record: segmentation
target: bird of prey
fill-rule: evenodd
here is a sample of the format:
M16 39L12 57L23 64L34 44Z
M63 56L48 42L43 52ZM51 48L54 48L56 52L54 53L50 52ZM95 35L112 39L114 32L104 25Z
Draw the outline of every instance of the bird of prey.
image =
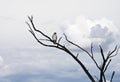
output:
M52 38L54 45L57 41L57 33L55 31L53 35L52 34Z

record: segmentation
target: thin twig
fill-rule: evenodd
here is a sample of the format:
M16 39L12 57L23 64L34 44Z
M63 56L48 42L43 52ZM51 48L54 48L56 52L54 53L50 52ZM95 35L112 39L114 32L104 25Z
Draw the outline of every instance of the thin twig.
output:
M117 49L117 44L113 51L109 52L109 54L107 56L108 58L118 55L116 54L112 56L111 56ZM117 53L117 52L116 51L116 53Z
M105 69L104 67L104 73L106 71L112 59L110 59L106 65Z
M79 55L79 52L76 56L77 59Z
M105 61L105 59L102 47L100 46L102 45L99 45L101 54L102 56L103 61Z
M68 40L67 36L65 35L65 33L64 33L64 36L65 36L66 40L73 45L81 49L82 50L87 53L89 56L94 62L98 69L100 69L99 65L97 63L93 56L92 56L93 54L92 55L88 51L78 45L72 42L70 40ZM92 48L91 48L92 49ZM92 51L92 50L91 51Z
M76 44L69 40L68 39L66 35L64 34L66 33L63 33L66 39L66 41L67 41L73 45L79 48L84 51L91 57L91 55L88 51Z
M45 39L38 39L41 40L45 41L49 41L51 40Z
M113 71L110 81L111 82L112 82L113 78L115 74L115 71Z
M35 26L33 22L33 16L29 17L28 15L28 18L30 21L34 30L39 33L46 37L47 38L51 41L52 41L52 39L46 35L41 31L35 28Z
M116 53L115 54L110 56L109 58L113 57L117 55L120 48L120 46L116 49Z
M58 41L59 44L62 38L61 36Z
M92 59L94 57L93 50L93 43L91 43L91 49Z

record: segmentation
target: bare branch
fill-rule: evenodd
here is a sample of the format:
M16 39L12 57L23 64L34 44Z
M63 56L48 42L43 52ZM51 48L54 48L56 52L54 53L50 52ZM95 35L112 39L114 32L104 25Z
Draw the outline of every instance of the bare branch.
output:
M115 52L115 54L110 56L109 58L116 56L117 55L120 48L120 46L116 49L113 53ZM116 51L116 52L115 51Z
M37 42L44 46L51 47L55 47L61 49L62 49L62 48L52 45L45 44L38 39L31 27L29 23L27 22L26 22L30 29L29 28L29 32L33 35ZM32 23L34 23L32 21L33 17L31 15L31 20L29 16L28 18L30 19ZM34 25L34 24L31 26L33 27ZM51 39L50 41L52 41ZM35 27L34 26L34 28L35 28ZM41 32L40 31L40 33L41 33Z
M73 53L64 46L60 44L59 43L62 38L59 38L58 44L57 42L53 45L44 44L44 43L39 40L36 36L34 32L35 31L41 34L45 37L51 42L53 43L53 40L48 36L41 31L36 29L33 22L33 16L29 17L28 15L28 18L31 24L32 24L32 29L31 27L29 23L27 21L28 27L29 25L30 30L29 30L34 37L37 41L39 43L44 46L50 47L54 47L64 51L69 54L69 55L73 57L74 60L78 63L79 63L79 64L82 68L86 74L92 82L95 82L94 78L92 76L89 72L81 61L77 58L75 58L77 57L73 55ZM66 39L67 41L67 37L66 35ZM34 31L32 30L33 27ZM55 45L56 43L56 47Z
M60 43L60 42L62 38L61 36L55 44L54 42L51 37L50 37L41 31L37 29L36 28L33 22L33 16L30 17L29 15L28 18L30 22L30 25L27 21L26 24L27 24L29 28L29 32L31 33L38 43L44 46L56 48L61 50L69 54L81 67L84 71L85 73L92 82L96 82L95 81L93 77L89 71L88 71L86 67L80 59L78 58L79 54L75 55L76 54L72 54L74 53L68 49L65 45L61 44ZM64 34L62 35L64 35L67 42L74 46L75 46L85 52L91 59L95 64L98 69L99 69L100 73L99 77L100 76L99 80L95 75L95 78L100 82L104 82L102 81L106 82L106 80L105 73L108 67L109 66L112 59L110 59L118 54L118 51L120 47L118 49L117 45L113 51L109 51L106 58L105 54L104 56L104 52L102 47L100 46L102 45L99 45L100 51L102 58L103 62L102 60L102 64L100 67L97 61L94 56L93 49L93 43L91 43L91 51L89 52L85 49L69 40L68 39L66 35ZM44 38L42 39L38 39L37 35L36 37L36 32L37 33L41 34ZM116 71L113 71L110 82L112 82L115 72ZM49 42L51 43L48 43Z
M53 40L48 36L46 35L41 31L35 28L35 26L33 22L33 16L29 17L28 15L28 18L30 21L34 30L39 33L46 37L47 38L51 41Z
M62 38L61 36L58 41L59 44Z
M91 49L92 59L94 55L93 52L93 43L91 43Z
M77 59L79 55L79 52L76 56Z
M106 65L105 69L104 67L104 73L106 71L112 59L110 59Z
M105 80L104 78L105 78L104 74L105 74L105 71L106 71L111 61L111 59L110 59L111 57L115 56L119 53L117 53L118 52L118 49L117 46L116 46L113 51L109 51L106 58L104 57L104 54L103 54L102 48L101 48L101 55L102 55L102 59L104 57L104 59L100 70L100 82L102 82L103 79ZM112 54L115 53L115 55ZM114 76L114 73L113 73L113 76ZM103 78L102 77L103 76ZM115 52L116 52L116 53ZM111 78L112 78L112 77Z
M95 77L97 81L99 81L98 77L95 75L93 76Z
M113 51L109 52L107 56L109 58L117 55L116 49L118 52L117 48L117 44ZM116 54L112 56L112 55L115 51L116 53ZM118 47L118 49L119 49L119 48Z
M51 45L49 45L45 44L38 39L33 31L29 30L34 37L37 41L39 43L44 46L51 47L55 47L57 46Z
M110 81L111 82L112 82L113 78L115 74L115 71L113 71Z
M100 46L102 45L99 45L101 54L102 56L103 61L105 61L105 59L102 47Z
M93 61L99 70L100 70L100 68L97 62L94 57L93 50L93 43L91 43L91 55L93 56L90 57Z
M66 35L64 34L65 37L68 42L75 46L79 48L88 54L89 56L94 62L98 69L100 69L100 68L93 56L93 52L92 51L92 55L86 50L78 45L74 43L69 40L68 39ZM92 44L91 46L91 52L92 50Z
M106 78L104 73L103 76L104 82L106 82Z
M49 41L51 40L45 39L38 39L41 40L45 41Z
M29 32L34 33L29 23L27 21L26 23L29 27Z
M64 35L66 39L66 41L67 41L73 45L79 48L85 52L91 57L91 55L88 51L76 44L69 40L68 39L66 35L65 36L65 32Z

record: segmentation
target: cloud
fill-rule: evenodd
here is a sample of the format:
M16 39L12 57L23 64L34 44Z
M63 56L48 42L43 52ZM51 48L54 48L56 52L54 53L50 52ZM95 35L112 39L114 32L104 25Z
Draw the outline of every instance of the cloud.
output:
M80 80L81 79L68 78L60 77L53 75L49 73L45 73L39 72L39 74L30 74L32 73L26 74L23 73L19 74L21 73L17 74L11 75L4 78L1 78L0 81L3 82L67 82L65 81L71 82L76 81L74 82L79 82Z
M0 68L1 66L0 71L0 79L3 78L11 77L12 76L17 74L19 79L19 74L24 74L22 75L26 74L26 77L28 74L28 78L30 78L29 75L33 74L33 78L36 75L41 74L42 77L43 75L46 79L49 77L45 77L46 76L50 74L59 78L74 78L72 79L78 78L76 79L80 78L81 74L79 74L81 70L79 70L76 64L71 58L57 50L45 49L47 50L42 49L33 48L29 49L17 49L13 50L11 49L7 50L8 52L7 54L3 53L4 57L6 61L6 64L1 56L0 60L1 62L0 61L0 65L1 63ZM35 78L32 79L35 80ZM14 77L13 79L15 79ZM51 53L48 53L49 52Z
M10 58L8 62L9 62L8 67L4 73L4 71L0 69L1 70L0 75L0 82L20 82L18 81L25 82L32 82L36 81L36 82L40 81L45 82L58 82L62 80L62 82L66 79L66 81L68 81L70 77L72 79L70 80L79 79L81 74L80 71L82 71L77 69L77 65L72 61L72 59L62 54L56 53L57 52L56 50L54 54L54 52L47 50L37 51L39 50L33 49L35 50L27 51L27 50L20 52L22 51L17 51L17 55L14 50L14 54L9 53L9 55L6 55ZM7 74L1 77L1 74L3 74L5 73ZM52 52L48 54L48 53L45 52L51 52L50 51ZM41 52L43 51L43 53ZM34 56L33 54L34 52ZM64 56L61 56L62 55ZM63 59L65 60L62 60Z
M9 69L8 65L6 64L5 63L3 58L2 57L1 55L0 57L0 77L3 77L10 74L11 72Z
M3 59L0 55L0 68L3 64Z
M112 44L116 39L118 35L119 37L119 31L117 27L116 27L112 21L105 18L92 20L87 18L84 16L81 16L77 17L71 21L70 20L66 20L63 25L62 28L63 32L66 33L66 34L70 40L84 47L89 47L92 42L95 43L93 44L98 46L100 44L105 46L105 48L108 48L110 44Z
M107 80L106 82L111 82Z
M5 27L9 27L9 25L11 25L10 27L16 30L7 30L7 34L5 31L5 28L3 29L3 33L1 29L1 36L4 35L9 37L9 38L2 37L3 41L4 44L5 40L7 44L8 40L9 39L10 39L9 42L16 42L15 44L18 44L19 42L19 45L23 46L21 50L21 48L14 48L4 49L0 48L1 50L0 55L1 53L0 60L0 79L3 77L9 79L5 80L3 78L3 82L13 82L15 75L19 80L22 78L26 78L26 80L30 82L30 81L33 82L37 80L42 82L44 81L46 82L50 80L55 82L59 82L58 79L65 79L63 80L70 78L73 80L74 79L81 79L81 78L84 74L80 68L79 70L79 65L72 59L63 53L57 50L47 49L41 48L37 46L39 48L36 48L32 46L30 46L34 48L25 48L27 47L20 44L22 43L21 40L26 36L22 36L25 35L30 36L29 34L23 33L28 31L21 32L22 29L14 28L20 25L17 22L14 27L14 25L15 21L11 23L9 20L6 22L9 22L7 26L4 20L4 22L1 28ZM71 21L66 21L63 27L64 32L67 34L69 39L85 47L88 47L93 40L95 44L98 44L100 42L105 45L107 46L115 41L115 37L118 33L118 31L115 26L112 22L106 19L96 20L92 20L88 19L83 16L81 16ZM91 70L94 66L88 60L85 63L86 66ZM25 38L26 42L27 42L34 39L30 37L28 41L28 37ZM56 78L50 79L48 78L51 76L51 75ZM53 31L50 30L48 30L52 32L48 34L52 34L53 33L54 29ZM10 37L13 37L14 35L15 41L11 38ZM39 77L42 77L43 75L44 77L39 79ZM35 76L38 76L38 78L33 77ZM115 29L114 29L110 27L115 27ZM81 55L81 59L84 59ZM31 75L33 74L32 78L31 79ZM85 56L85 61L86 61L86 57ZM36 41L31 41L33 42L35 42ZM49 26L52 27L52 26L53 25ZM87 63L88 62L89 62L89 64ZM25 75L26 77L23 76ZM57 80L55 79L58 78ZM14 34L15 32L15 36Z
M114 67L113 69L119 74L120 74L120 69L119 71L120 66L120 62L117 62ZM119 59L118 58L118 60L119 60Z

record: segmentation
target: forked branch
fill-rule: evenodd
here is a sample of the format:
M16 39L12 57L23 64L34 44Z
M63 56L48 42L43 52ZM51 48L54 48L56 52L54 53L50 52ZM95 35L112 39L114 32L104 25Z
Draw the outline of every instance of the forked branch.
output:
M60 44L60 41L61 41L62 37L59 38L59 40L55 44L53 44L54 43L51 37L48 36L41 31L37 29L37 30L33 22L33 16L30 17L28 16L28 18L30 22L30 24L28 22L26 22L29 27L29 30L30 32L34 37L37 40L38 43L40 43L41 45L43 45L43 46L47 46L47 47L54 47L54 48L57 48L64 51L64 52L68 53L69 55L72 56L73 59L80 65L88 77L91 80L91 82L95 82L94 78L92 76L89 72L85 66L71 51L61 44ZM35 32L37 32L43 35L43 37L47 38L47 41L51 42L52 44L49 45L42 42L40 39L37 38L37 36L35 35ZM30 25L30 24L32 24ZM32 29L32 28L34 28ZM66 37L67 38L67 36ZM67 40L67 39L66 39ZM82 48L81 49L82 49ZM84 50L84 49L83 50Z
M81 67L90 80L92 82L96 82L94 78L90 72L88 71L86 67L83 63L78 57L79 54L76 55L71 52L70 49L69 49L64 45L60 43L62 42L59 42L63 39L62 37L58 37L58 41L54 42L54 40L50 37L44 33L40 30L36 29L36 28L33 21L33 16L30 17L29 15L28 18L30 23L26 22L29 28L29 32L31 33L38 43L42 45L47 47L51 47L59 49L69 54ZM106 56L101 45L99 45L101 56L102 60L102 64L100 65L97 61L94 56L93 49L93 42L91 45L90 52L89 52L85 49L71 41L67 38L66 34L62 34L65 36L65 40L72 45L75 46L84 52L89 56L96 66L99 71L100 75L99 74L99 78L95 76L99 82L106 82L106 78L105 73L107 69L110 64L112 59L110 59L118 54L119 47L116 46L113 51L109 51L107 55ZM44 38L43 39L39 39L36 34L37 33L41 34ZM114 70L111 76L110 82L112 82L113 78L115 74L115 72Z

